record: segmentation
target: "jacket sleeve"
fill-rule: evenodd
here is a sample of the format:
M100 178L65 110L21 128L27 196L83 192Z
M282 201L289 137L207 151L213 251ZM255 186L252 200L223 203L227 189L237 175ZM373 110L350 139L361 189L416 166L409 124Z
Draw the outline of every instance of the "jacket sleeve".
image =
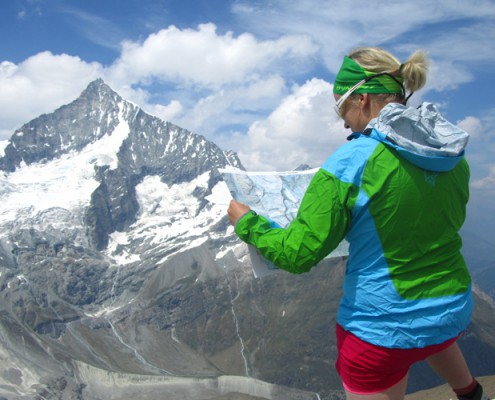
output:
M341 241L345 236L350 225L350 211L348 201L350 197L351 186L342 182L329 172L320 169L311 181L303 198L296 217L287 228L271 228L270 220L253 212L246 213L236 224L235 230L240 239L258 248L264 257L271 261L278 267L293 273L302 273L308 271L338 246Z

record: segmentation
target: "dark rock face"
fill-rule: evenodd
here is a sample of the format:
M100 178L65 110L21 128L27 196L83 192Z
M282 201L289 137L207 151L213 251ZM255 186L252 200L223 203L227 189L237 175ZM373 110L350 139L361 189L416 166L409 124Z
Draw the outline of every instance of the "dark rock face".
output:
M40 398L49 399L139 398L196 399L318 399L341 399L341 385L333 366L337 355L333 331L346 260L325 261L306 275L294 276L281 271L260 281L253 279L245 250L233 233L222 206L212 205L205 199L222 180L217 168L242 165L234 153L223 151L204 138L147 114L112 91L102 80L91 83L78 99L51 114L38 117L14 133L1 161L0 194L5 203L0 215L0 397L12 399ZM493 304L478 297L473 327L462 343L484 356L476 359L484 375L495 373L495 348ZM50 184L69 177L86 180L74 189L50 191ZM429 385L436 384L421 365L409 381ZM25 171L48 173L53 177L30 181L22 175ZM34 200L20 204L8 202L27 189ZM82 166L77 156L95 150ZM61 160L72 167L53 172ZM68 195L73 200L62 205L56 199ZM104 152L117 142L114 152Z

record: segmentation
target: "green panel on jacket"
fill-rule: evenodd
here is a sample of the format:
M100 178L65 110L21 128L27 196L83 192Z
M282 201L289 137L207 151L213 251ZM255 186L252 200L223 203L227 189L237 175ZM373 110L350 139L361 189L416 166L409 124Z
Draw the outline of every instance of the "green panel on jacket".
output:
M470 283L470 276L460 250L462 242L458 232L465 219L465 208L469 195L467 185L469 170L467 162L463 160L452 171L445 173L437 173L426 171L400 158L393 149L381 144L376 150L368 163L363 176L362 187L370 200L370 209L382 246L393 284L401 297L412 300L453 295L466 292ZM449 200L460 198L465 198L465 203Z

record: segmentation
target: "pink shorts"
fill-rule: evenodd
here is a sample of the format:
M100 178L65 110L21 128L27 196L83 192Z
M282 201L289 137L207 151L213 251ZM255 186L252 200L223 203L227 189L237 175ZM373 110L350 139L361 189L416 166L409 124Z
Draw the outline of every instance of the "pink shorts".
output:
M363 341L337 324L336 328L337 344L339 353L336 363L336 368L342 380L344 388L351 393L360 394L370 394L382 392L396 384L406 376L411 365L447 348L457 341L458 336L443 343L422 348L406 349L392 349L373 345Z

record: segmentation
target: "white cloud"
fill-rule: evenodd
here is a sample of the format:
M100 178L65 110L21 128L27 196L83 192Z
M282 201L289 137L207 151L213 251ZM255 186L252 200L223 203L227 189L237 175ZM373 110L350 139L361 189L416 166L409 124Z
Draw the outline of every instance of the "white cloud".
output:
M237 143L238 152L242 162L250 170L288 170L296 168L301 164L307 164L313 167L320 166L336 148L346 141L346 137L349 132L344 130L343 121L338 120L332 109L334 103L331 84L319 79L313 79L300 86L294 87L293 92L264 120L258 121L252 124L247 135L238 135L232 139Z
M277 106L286 90L285 81L279 76L271 76L264 79L249 80L238 85L229 85L198 100L196 105L172 121L192 131L207 135L215 141L214 133L219 127L233 125L249 125L257 115L263 114Z
M428 90L432 89L440 92L445 90L456 89L461 85L472 81L474 77L466 65L460 65L450 60L429 60L431 61L428 74L427 84L424 90Z
M27 10L23 9L19 11L17 15L17 18L20 19L24 19L26 16L26 11Z
M478 118L472 116L468 116L462 120L457 122L457 125L462 129L469 133L472 141L475 138L479 138L481 135L483 130L483 126L481 120Z
M125 37L125 30L118 28L112 19L108 19L70 6L68 1L67 4L57 7L57 11L69 16L69 20L68 22L72 28L80 32L80 33L91 41L101 46L114 50L120 50L119 42Z
M491 165L488 175L483 178L475 180L471 183L471 187L474 189L490 191L494 191L495 193L495 165Z
M148 82L153 79L165 81L174 81L179 84L196 85L213 88L217 88L225 84L238 83L258 72L266 72L267 68L276 64L280 66L289 59L301 59L312 56L317 49L307 36L283 36L276 40L259 41L251 34L245 33L235 37L230 31L224 35L217 34L215 24L200 24L197 30L191 29L181 30L173 26L150 35L143 43L131 42L124 42L121 56L111 67L109 73L116 80L131 82Z
M469 145L467 149L467 158L471 167L471 175L472 179L471 186L474 189L484 191L495 191L495 161L494 157L495 153L495 118L493 117L495 110L491 109L487 114L479 118L471 116L466 117L462 120L457 122L458 126L470 133L470 138Z
M81 92L91 80L96 79L101 73L101 66L97 63L86 63L79 58L67 55L54 55L49 52L43 52L28 58L18 65L4 60L0 65L0 139L10 137L16 128L43 113L53 112L57 108L77 98Z
M466 131L470 134L470 138L468 150L470 157L474 159L476 158L477 164L484 165L495 163L494 157L495 151L495 117L493 117L495 109L489 109L486 114L479 117L469 116L460 121L457 121L457 125Z
M479 0L474 8L471 3L458 0L440 0L433 2L429 0L419 0L412 2L374 2L355 0L344 2L330 2L324 3L319 0L301 0L293 3L283 0L274 0L269 2L257 2L255 6L249 1L237 2L233 9L245 22L248 28L258 33L274 36L282 34L308 34L321 48L321 56L326 66L331 72L336 73L341 63L341 56L357 46L381 46L393 51L404 61L414 51L420 48L429 51L435 59L438 66L445 67L432 77L441 79L438 85L431 85L436 90L455 87L472 79L472 75L467 71L466 66L475 62L493 63L495 59L495 43L493 39L495 32L495 3L491 0Z
M165 106L163 105L157 104L146 106L146 111L151 114L165 121L172 121L176 119L180 115L183 113L183 106L180 102L176 100L172 100L169 104Z

